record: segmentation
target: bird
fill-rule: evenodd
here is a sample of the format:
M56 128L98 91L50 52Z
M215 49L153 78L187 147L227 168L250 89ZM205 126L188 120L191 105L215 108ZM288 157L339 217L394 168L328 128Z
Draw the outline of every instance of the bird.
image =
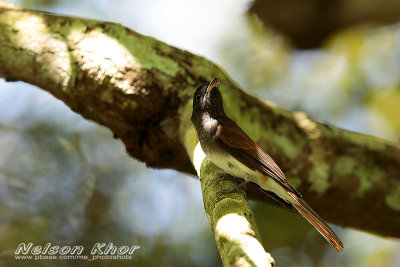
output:
M342 253L344 247L342 242L333 231L323 220L306 202L298 191L291 185L282 171L272 158L258 145L231 119L225 114L221 92L218 87L220 83L215 76L211 81L203 84L196 89L193 98L193 109L191 120L197 132L200 145L205 154L214 164L220 168L227 174L236 178L243 179L243 183L238 186L243 186L247 183L254 183L262 190L284 206L296 211L302 215L339 253Z

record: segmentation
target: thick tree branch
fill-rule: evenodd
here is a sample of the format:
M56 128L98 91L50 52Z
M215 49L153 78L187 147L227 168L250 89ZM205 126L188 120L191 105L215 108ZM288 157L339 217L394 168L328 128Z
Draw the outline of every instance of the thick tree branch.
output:
M255 0L248 12L256 14L265 25L270 26L278 30L290 39L293 44L300 48L312 48L318 46L335 32L357 25L364 23L364 28L368 23L371 25L379 25L399 22L400 16L400 2L396 0L386 0L384 5L381 1L375 0L369 0L368 3L364 1L362 2L343 0L309 0L305 1L281 0Z
M224 266L275 266L274 260L269 253L266 253L261 243L261 238L258 231L253 213L247 200L245 192L240 190L234 193L224 194L222 190L229 190L239 185L239 183L228 179L221 179L225 174L222 170L213 164L205 155L198 142L194 153L193 162L199 177L201 177L201 184L205 209L209 221L223 262Z
M291 113L246 94L217 66L205 59L167 45L152 38L141 35L118 24L53 15L47 13L21 9L0 1L0 76L10 81L22 81L39 86L64 102L74 111L85 117L109 128L123 141L130 155L145 162L148 166L160 168L171 168L191 174L195 173L191 160L197 140L195 131L190 122L192 95L197 86L215 76L220 78L226 111L238 124L274 158L312 207L330 222L399 238L400 216L400 149L398 145L372 137L335 128L311 120L299 112ZM249 196L267 200L264 195L250 188Z

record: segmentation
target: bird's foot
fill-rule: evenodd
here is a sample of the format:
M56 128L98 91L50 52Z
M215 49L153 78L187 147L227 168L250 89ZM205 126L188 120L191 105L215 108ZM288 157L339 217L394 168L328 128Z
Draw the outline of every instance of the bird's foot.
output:
M236 177L233 176L228 174L225 174L219 177L222 180L228 180L238 182L242 182L244 179Z
M234 187L230 189L224 189L217 192L220 194L237 193L240 193L244 191L245 185L249 182L245 180L240 178L234 177L230 175L227 174L221 177L220 178L224 180L232 180L236 182L240 181L240 184L239 184Z

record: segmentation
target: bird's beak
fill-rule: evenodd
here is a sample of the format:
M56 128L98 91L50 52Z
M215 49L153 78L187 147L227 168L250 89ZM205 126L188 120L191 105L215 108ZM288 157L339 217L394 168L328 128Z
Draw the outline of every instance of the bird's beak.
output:
M206 92L209 93L210 93L213 88L217 87L219 82L217 78L215 77L214 77L211 82L210 82L208 87L207 88Z

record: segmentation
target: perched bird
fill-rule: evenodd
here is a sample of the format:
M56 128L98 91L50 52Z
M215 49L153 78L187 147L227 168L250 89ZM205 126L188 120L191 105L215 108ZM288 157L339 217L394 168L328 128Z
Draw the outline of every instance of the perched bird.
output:
M254 183L283 205L297 211L314 226L319 233L341 253L343 250L343 244L341 241L331 229L321 218L303 199L301 195L287 180L284 174L271 157L265 152L231 119L224 112L222 96L218 88L218 81L215 77L211 82L204 84L197 88L193 100L193 111L191 120L197 131L201 147L208 158L216 165L228 174L238 178L244 179L243 185L248 182Z

